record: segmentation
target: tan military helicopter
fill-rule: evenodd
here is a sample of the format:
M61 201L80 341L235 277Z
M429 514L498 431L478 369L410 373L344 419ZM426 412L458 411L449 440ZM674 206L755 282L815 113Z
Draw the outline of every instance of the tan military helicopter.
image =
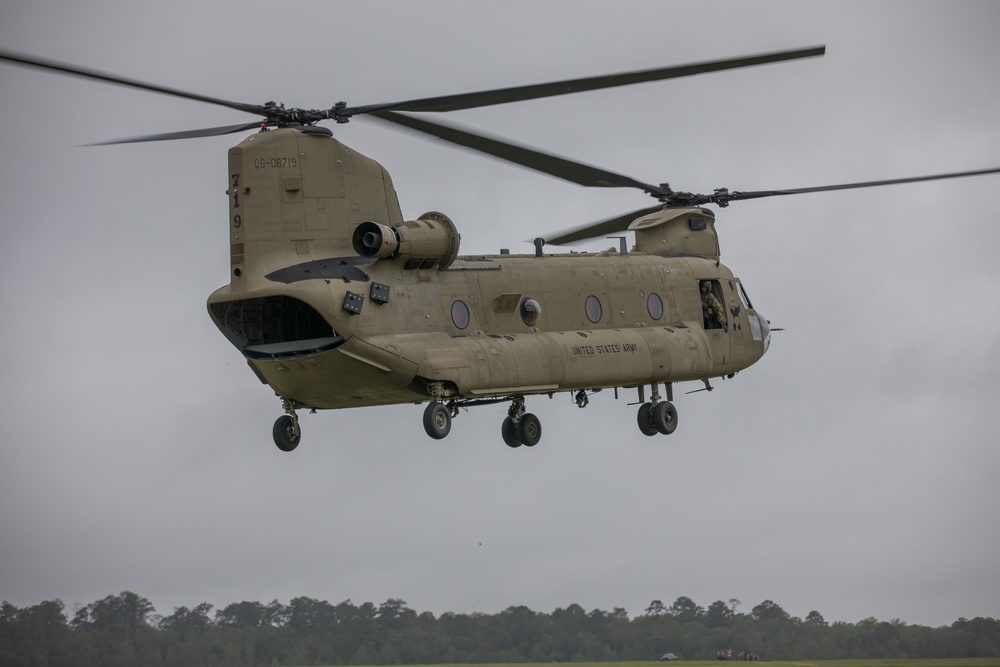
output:
M719 189L706 195L682 192L398 112L446 112L823 55L824 46L484 92L353 107L341 102L324 111L230 102L2 50L0 60L232 108L262 117L250 123L132 138L109 144L200 137L258 130L228 152L230 283L208 297L208 312L217 326L245 357L257 377L276 391L285 412L273 425L274 442L284 451L296 449L302 434L297 411L427 402L422 424L430 437L445 438L461 408L504 402L511 403L500 429L505 444L533 446L541 439L541 421L526 409L526 396L570 392L579 407L588 405L588 394L605 388L638 390L638 427L645 435L671 434L678 424L672 385L681 382L730 378L762 357L770 342L769 322L754 308L740 280L721 261L714 214L703 206L737 200L996 173L996 169L796 189L744 192ZM459 229L444 213L430 212L405 220L389 175L380 164L339 142L319 121L345 122L362 113L585 186L635 188L654 196L658 204L551 237L546 243L560 244L627 231L633 231L636 242L596 253L549 254L539 237L533 254L461 256Z

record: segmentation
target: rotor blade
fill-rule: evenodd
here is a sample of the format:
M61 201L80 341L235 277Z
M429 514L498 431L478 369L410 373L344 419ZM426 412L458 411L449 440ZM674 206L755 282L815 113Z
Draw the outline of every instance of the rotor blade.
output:
M585 187L627 187L636 188L657 195L664 195L665 191L656 185L641 182L626 176L549 154L530 148L459 129L453 126L430 122L410 116L387 111L372 113L372 117L391 122L415 131L434 136L445 141L496 157Z
M156 134L88 144L88 146L111 145L131 143L160 141L180 139L227 135L257 128L261 125L260 121L212 128Z
M391 110L400 111L445 112L521 101L681 77L810 57L821 56L825 53L825 45L801 49L766 53L727 59L569 80L461 94L344 108L339 112L346 116Z
M562 232L557 236L551 239L546 239L546 244L557 245L568 244L627 230L630 224L637 219L661 210L663 205L646 208Z
M968 177L973 176L1000 173L1000 167L987 169L914 177L833 185L781 190L756 191L744 192L737 191L719 196L721 200L730 201L808 193L864 188L916 182ZM712 194L706 197L713 198Z
M36 57L0 49L0 60L23 66L32 67L59 73L152 92L221 106L260 115L266 115L266 108L260 105L240 103L197 94L126 78L61 62Z

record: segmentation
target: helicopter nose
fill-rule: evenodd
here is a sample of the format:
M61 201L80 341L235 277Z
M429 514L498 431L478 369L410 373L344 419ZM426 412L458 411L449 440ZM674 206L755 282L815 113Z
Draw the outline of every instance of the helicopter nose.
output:
M762 340L763 338L764 353L766 353L769 348L771 340L771 333L770 322L757 311L756 316L760 326Z

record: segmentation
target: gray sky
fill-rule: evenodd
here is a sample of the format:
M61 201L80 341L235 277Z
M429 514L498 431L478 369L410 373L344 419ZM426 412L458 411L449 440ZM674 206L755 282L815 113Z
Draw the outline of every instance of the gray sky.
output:
M416 405L304 415L304 442L291 456L277 451L269 433L281 406L209 320L204 299L228 280L226 152L241 136L83 149L82 144L127 136L236 123L250 118L230 110L0 65L5 114L0 133L0 419L0 597L21 606L59 597L70 607L129 589L150 599L162 615L181 605L309 597L374 602L397 596L419 611L494 612L519 603L544 613L569 604L641 614L652 599L743 600L743 611L769 598L797 617L818 609L830 621L878 617L934 626L977 615L1000 617L1000 464L994 411L999 397L999 176L745 202L718 212L723 257L778 332L762 362L708 393L678 386L679 429L670 437L646 438L635 427L634 394L603 392L581 412L566 395L528 400L545 429L538 448L511 450L499 438L504 405L462 413L445 441L428 439ZM689 190L790 188L1000 166L999 4L991 2L518 2L298 2L281 6L255 2L33 2L0 7L0 46L209 95L256 103L272 99L303 107L370 103L509 86L823 44L825 58L451 114L448 120L649 181ZM391 171L406 217L440 209L459 225L465 253L530 250L524 239L649 205L641 193L588 190L360 119L332 128L338 137Z

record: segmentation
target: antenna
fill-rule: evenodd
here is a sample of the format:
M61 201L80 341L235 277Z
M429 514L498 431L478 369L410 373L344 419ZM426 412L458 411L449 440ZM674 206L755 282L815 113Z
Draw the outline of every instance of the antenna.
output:
M609 236L608 239L618 239L619 241L620 254L624 256L624 255L628 255L627 244L627 236Z

